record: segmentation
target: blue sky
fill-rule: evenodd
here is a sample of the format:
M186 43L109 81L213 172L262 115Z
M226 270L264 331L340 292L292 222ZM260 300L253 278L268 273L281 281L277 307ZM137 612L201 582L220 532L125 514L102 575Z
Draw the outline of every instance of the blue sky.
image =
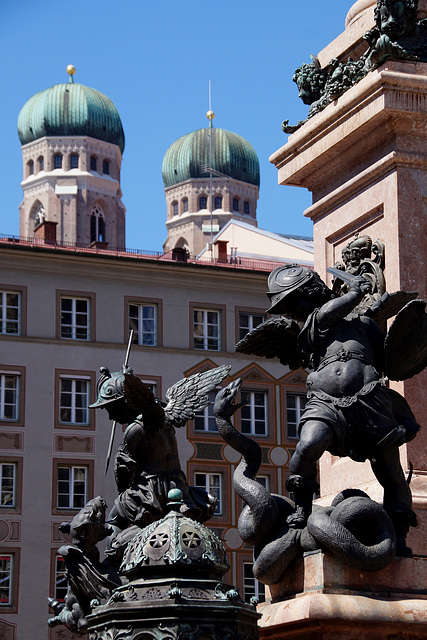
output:
M311 203L311 195L306 189L277 186L277 171L267 158L288 140L281 130L281 121L287 117L292 122L305 118L308 109L299 99L292 78L294 69L324 47L344 30L346 14L353 4L351 0L271 0L257 1L219 0L208 2L189 0L75 0L71 1L37 0L0 0L2 79L2 114L3 150L0 160L3 202L0 211L0 233L19 235L18 206L21 200L22 161L16 123L21 106L35 93L57 83L67 81L66 66L71 63L76 67L75 81L91 86L107 94L116 105L122 118L126 139L122 171L123 200L127 209L127 247L160 251L166 236L165 224L166 210L161 173L162 159L169 145L180 136L207 125L208 85L212 81L212 107L216 115L214 125L234 131L249 140L260 158L261 184L258 212L259 226L272 231L302 235L312 235L312 223L301 214Z

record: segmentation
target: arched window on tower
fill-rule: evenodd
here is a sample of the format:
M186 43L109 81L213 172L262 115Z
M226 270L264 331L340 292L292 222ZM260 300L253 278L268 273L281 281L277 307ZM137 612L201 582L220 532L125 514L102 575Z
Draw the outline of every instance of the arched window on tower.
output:
M62 155L58 154L54 156L54 169L61 169L62 167Z
M74 154L70 156L70 169L74 169L78 168L79 164L79 156L76 154Z
M95 156L91 156L90 161L90 170L93 171L97 171L97 159Z
M183 208L183 213L188 212L188 198L183 198L182 200Z
M108 175L110 174L110 162L106 159L104 159L103 162L103 174Z
M44 171L44 157L42 156L40 156L37 161L38 165L38 171Z
M234 197L233 200L233 211L235 212L239 212L239 199L236 197Z
M33 160L29 160L27 164L27 172L28 176L33 175L34 173L34 164Z
M206 209L207 209L207 197L205 196L201 196L199 199L199 210Z
M92 208L90 224L90 239L91 243L96 242L105 242L105 224L103 211L99 204L95 204L93 208Z
M179 213L179 205L177 201L173 201L171 207L172 205L172 214L173 216L177 216Z
M35 213L34 226L34 228L38 227L41 223L45 221L45 211L43 205L40 204L37 209Z
M250 206L249 201L244 201L244 214L249 215L250 213Z
M214 201L214 209L222 209L222 197L220 196L215 196Z

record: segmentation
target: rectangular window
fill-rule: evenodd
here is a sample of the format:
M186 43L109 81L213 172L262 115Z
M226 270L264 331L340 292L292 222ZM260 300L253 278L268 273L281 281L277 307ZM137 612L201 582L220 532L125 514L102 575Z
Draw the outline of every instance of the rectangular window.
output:
M103 162L103 174L109 175L110 171L109 166L109 161L105 160Z
M265 585L261 583L254 577L253 572L253 567L252 563L244 563L243 567L244 571L244 602L250 602L251 598L256 598L260 602L265 602Z
M129 331L134 329L133 343L146 346L156 346L157 342L157 306L148 304L129 304Z
M87 468L82 466L58 466L57 474L57 507L67 509L80 509L86 504Z
M263 391L241 391L242 402L247 403L241 409L241 429L243 434L260 435L267 435L267 393Z
M60 297L60 338L79 340L89 340L89 300L69 297Z
M212 391L208 393L210 402L204 409L200 411L195 414L194 423L194 429L197 431L204 431L217 432L217 427L215 419L213 413L213 406L217 391Z
M306 396L298 394L286 393L287 425L287 432L288 438L298 438L298 425L303 411L307 402Z
M55 561L55 599L59 602L64 602L66 594L68 589L66 577L66 567L65 562L62 556L56 556Z
M92 156L90 159L90 170L92 171L96 171L97 169L97 158Z
M57 169L62 168L62 156L60 155L56 155L58 156L54 156L54 169Z
M244 214L245 214L249 215L250 211L250 206L248 201L244 201Z
M217 499L215 510L215 515L222 515L222 481L221 474L217 473L200 473L196 472L194 476L195 482L195 486L199 488L203 489Z
M11 605L12 603L12 582L13 560L13 554L0 554L0 606Z
M0 497L0 507L16 507L16 464L12 463L0 463L0 480L1 484Z
M15 374L0 373L0 420L17 421L19 418L19 386L20 376Z
M21 296L20 292L2 290L0 293L0 333L4 334L19 335L20 331L21 300Z
M68 377L60 377L60 384L59 420L61 423L80 424L89 424L89 411L88 406L89 402L90 384L89 380L85 379L80 379Z
M213 350L220 351L220 312L212 310L193 309L193 349Z
M254 314L242 312L239 315L239 340L244 339L245 335L261 324L265 321L265 315L261 314Z
M76 155L72 155L70 158L70 169L73 169L78 168L79 157Z

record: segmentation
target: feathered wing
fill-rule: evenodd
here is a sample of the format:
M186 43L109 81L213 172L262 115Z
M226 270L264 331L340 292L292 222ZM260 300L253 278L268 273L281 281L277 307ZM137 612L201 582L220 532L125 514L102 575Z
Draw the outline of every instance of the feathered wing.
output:
M166 423L167 422L175 427L182 427L188 420L193 418L196 412L201 410L209 404L209 398L208 394L212 390L226 378L231 367L230 365L225 365L217 368L182 379L167 390L166 395L167 405L164 409Z
M156 426L160 427L163 421L164 413L163 409L156 399L151 389L132 373L126 373L124 377L124 387L125 397L131 408L138 412L138 414L142 414L145 421L152 426Z
M281 363L288 366L292 369L296 369L308 366L308 359L301 350L297 342L300 329L296 322L285 317L271 318L254 329L250 332L241 340L236 344L236 352L269 358L278 357Z

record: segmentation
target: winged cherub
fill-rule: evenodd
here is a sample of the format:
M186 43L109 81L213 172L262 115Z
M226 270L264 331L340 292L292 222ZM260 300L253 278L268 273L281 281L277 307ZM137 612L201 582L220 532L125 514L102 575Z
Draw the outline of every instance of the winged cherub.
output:
M413 439L420 428L405 399L386 385L383 375L385 368L384 335L372 318L375 310L381 321L396 314L395 308L387 314L384 308L386 299L394 307L404 299L402 306L408 301L404 293L393 300L389 293L364 315L355 317L352 312L370 290L370 283L362 276L350 276L351 281L348 292L337 298L315 272L299 265L286 265L273 270L268 279L271 306L267 312L287 316L271 319L248 334L236 347L237 351L270 357L279 356L282 363L295 368L308 365L313 369L307 379L307 403L299 424L299 441L290 463L290 474L285 487L295 495L296 511L287 518L288 524L296 529L304 527L311 512L313 493L317 491L317 462L326 450L339 457L349 456L356 461L369 460L374 474L384 490L384 507L393 523L396 532L398 553L409 554L405 541L410 526L416 526L416 517L412 509L412 497L399 460L399 446Z
M181 490L183 495L182 511L187 516L201 522L208 520L214 513L216 500L202 489L188 486L187 479L180 466L175 429L182 426L209 403L208 393L218 385L228 374L230 366L222 366L217 368L185 378L171 387L166 394L167 404L157 399L149 387L140 380L129 368L111 374L107 368L101 368L101 375L97 383L98 399L90 408L103 408L107 410L110 419L127 426L115 457L115 479L119 494L110 513L108 522L119 531L134 525L142 528L166 515L167 496L170 489L174 487Z

